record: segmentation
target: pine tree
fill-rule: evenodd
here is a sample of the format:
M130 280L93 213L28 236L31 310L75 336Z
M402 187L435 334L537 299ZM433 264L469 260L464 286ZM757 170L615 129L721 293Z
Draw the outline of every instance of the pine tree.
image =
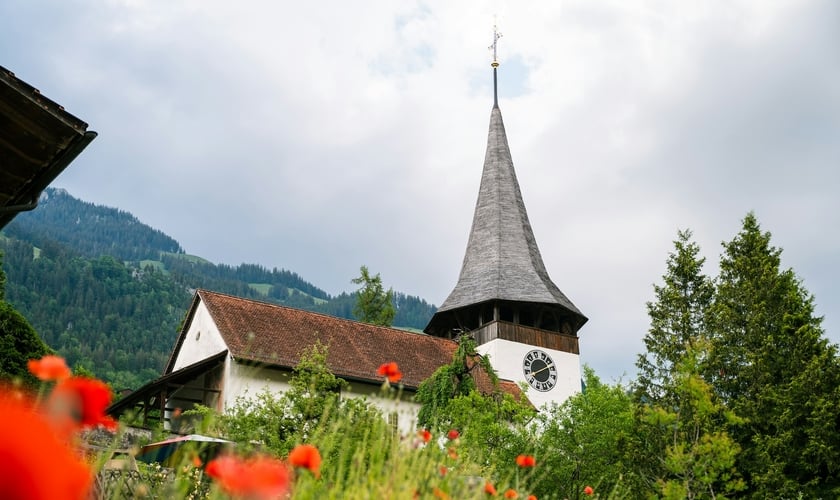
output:
M836 416L840 403L840 369L836 347L824 339L820 318L814 315L814 300L791 269L780 269L780 250L770 245L770 232L762 232L753 213L744 218L742 229L731 242L725 243L720 265L720 273L710 323L713 329L712 346L707 377L724 403L737 414L747 420L747 425L732 428L731 432L742 448L738 468L747 477L750 494L756 497L836 497L840 492L840 419Z
M367 267L363 265L360 269L361 276L352 280L352 283L364 285L357 292L357 301L353 311L356 318L361 322L390 327L396 314L396 310L393 303L394 293L392 289L385 291L379 274L371 276Z
M5 292L6 276L3 270L3 253L4 252L0 251L0 302L3 302L5 299Z
M701 272L705 259L698 256L700 250L698 245L691 240L691 230L678 231L674 250L668 257L662 285L654 285L656 301L646 303L651 322L650 328L644 339L646 352L639 355L637 362L638 376L634 393L637 401L648 403L665 403L674 399L668 392L667 386L674 376L676 368L688 349L707 336L706 318L714 293L714 287L710 279Z

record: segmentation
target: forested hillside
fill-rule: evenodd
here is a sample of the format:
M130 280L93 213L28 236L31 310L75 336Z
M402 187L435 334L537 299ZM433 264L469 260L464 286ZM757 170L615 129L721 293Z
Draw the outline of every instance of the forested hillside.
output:
M36 247L57 243L63 244L85 257L96 257L108 254L120 260L133 261L148 259L156 260L161 252L184 253L177 241L160 231L143 224L131 214L114 208L99 206L76 199L64 190L50 188L43 193L37 209L20 215L3 230L7 236L32 243Z
M234 266L212 263L199 257L187 255L176 240L144 224L127 212L82 202L63 190L47 189L38 209L20 215L0 233L0 245L7 277L6 299L28 319L48 345L65 357L71 365L81 365L119 388L135 388L160 374L195 289L204 288L228 294L351 318L356 293L344 293L333 297L293 272L254 264ZM421 298L396 292L396 326L422 329L436 309Z

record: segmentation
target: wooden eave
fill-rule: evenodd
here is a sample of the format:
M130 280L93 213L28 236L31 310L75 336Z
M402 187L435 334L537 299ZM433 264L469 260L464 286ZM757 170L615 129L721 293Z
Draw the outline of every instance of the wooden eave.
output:
M9 70L0 65L0 229L10 222L17 213L35 208L41 193L85 148L97 136L96 132L88 131L86 123L65 111L63 107L44 96L35 88L19 79Z

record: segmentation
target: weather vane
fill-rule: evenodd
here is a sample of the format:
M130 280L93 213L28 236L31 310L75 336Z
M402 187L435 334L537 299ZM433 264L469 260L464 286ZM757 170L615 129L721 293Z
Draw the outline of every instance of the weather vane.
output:
M491 49L493 53L493 60L491 64L492 68L498 68L499 64L497 56L497 41L502 37L502 33L498 31L496 23L494 23L493 44L487 49Z

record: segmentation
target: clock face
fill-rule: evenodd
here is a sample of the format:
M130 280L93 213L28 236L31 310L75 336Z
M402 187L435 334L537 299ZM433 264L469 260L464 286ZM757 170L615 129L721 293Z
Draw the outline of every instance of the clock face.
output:
M532 350L526 354L523 360L523 372L528 383L535 389L542 392L550 391L556 385L557 379L557 369L554 362L548 354L540 350Z

